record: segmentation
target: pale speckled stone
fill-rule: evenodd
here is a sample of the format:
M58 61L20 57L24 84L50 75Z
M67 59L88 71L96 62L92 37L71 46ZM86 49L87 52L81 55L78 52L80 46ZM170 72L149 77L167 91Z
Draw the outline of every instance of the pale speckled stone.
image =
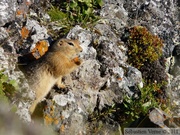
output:
M15 12L17 7L17 3L16 0L7 0L9 1L5 0L1 0L0 3L0 26L2 26L7 23L15 19Z

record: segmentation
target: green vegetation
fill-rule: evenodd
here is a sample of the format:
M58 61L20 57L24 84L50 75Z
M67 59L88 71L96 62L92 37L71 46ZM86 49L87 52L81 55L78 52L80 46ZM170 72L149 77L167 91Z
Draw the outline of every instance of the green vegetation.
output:
M102 4L102 0L73 0L69 1L61 1L53 3L51 9L49 9L48 13L50 16L52 21L57 21L59 26L63 29L60 29L65 33L67 33L73 26L78 25L85 27L93 25L99 18L98 14L96 11L101 8Z
M133 66L139 69L146 63L151 63L159 59L162 54L162 49L163 45L162 41L159 37L152 34L144 27L140 26L136 26L129 29L129 31L130 36L128 38L128 62Z
M0 71L0 100L6 102L10 101L15 95L15 94L17 91L18 86L15 80L9 80L8 76L3 73L3 71Z
M161 87L162 85L160 84L155 83L151 84L145 84L145 86L144 87L140 89L141 94L140 95L138 98L131 98L126 96L123 102L123 106L125 114L126 120L123 124L127 126L129 124L138 118L142 116L146 116L151 108L159 107L163 109L168 106L164 106L166 105L162 103L166 102L165 100L164 102L155 96L159 93L160 94L162 92Z
M49 16L50 14L51 20L51 21L55 21L62 20L68 16L57 8L56 7L52 7L48 12Z

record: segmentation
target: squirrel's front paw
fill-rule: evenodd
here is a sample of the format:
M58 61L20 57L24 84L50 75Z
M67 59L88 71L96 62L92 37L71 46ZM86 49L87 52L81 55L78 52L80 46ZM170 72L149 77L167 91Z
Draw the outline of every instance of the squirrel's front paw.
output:
M73 61L76 65L80 65L82 62L82 61L79 57L75 57L73 60Z
M67 86L62 83L56 83L56 85L59 89L62 88L60 89L65 89L66 87Z

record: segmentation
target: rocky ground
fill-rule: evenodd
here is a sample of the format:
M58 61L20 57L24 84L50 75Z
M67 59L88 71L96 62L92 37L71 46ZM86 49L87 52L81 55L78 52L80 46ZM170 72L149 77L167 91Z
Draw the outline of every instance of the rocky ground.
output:
M97 11L101 18L95 23L93 27L88 27L84 28L80 25L76 25L66 34L58 34L61 28L54 22L52 22L50 17L46 11L50 6L50 1L41 2L37 0L0 0L0 64L0 68L4 74L8 75L9 79L14 80L18 83L18 91L11 101L10 106L15 105L17 108L16 113L22 121L28 124L40 118L40 122L52 128L56 132L60 134L103 134L122 134L122 129L126 122L130 125L128 117L124 115L122 103L125 97L132 97L136 99L139 95L140 89L145 86L144 81L146 74L136 67L130 64L128 60L128 44L124 39L127 29L136 26L142 26L147 28L152 34L157 35L163 40L163 51L162 58L165 60L164 63L159 62L150 73L159 75L163 74L167 75L166 79L167 83L166 88L163 89L163 93L168 101L169 106L165 109L159 108L152 108L149 114L149 118L142 127L146 127L152 124L161 127L179 127L180 107L179 92L180 94L180 35L180 4L178 0L128 0L104 0L101 9ZM34 93L29 87L27 81L19 67L29 61L39 58L48 50L48 46L52 45L56 38L66 37L70 39L79 39L83 51L80 56L83 60L83 64L74 72L64 78L64 83L69 86L64 90L53 88L44 101L39 106L33 116L29 116L28 109L34 98ZM137 125L138 121L141 121L141 117L131 125ZM14 130L15 126L11 123L12 128L18 135L19 131ZM6 116L6 112L4 113L2 109L0 115ZM167 116L167 118L161 118L162 114ZM1 124L8 125L9 123L2 122ZM5 122L7 117L1 119ZM173 119L172 124L168 121ZM41 49L38 48L38 43L41 47ZM163 69L159 71L155 69ZM0 132L0 134L7 131ZM54 36L52 33L54 30Z

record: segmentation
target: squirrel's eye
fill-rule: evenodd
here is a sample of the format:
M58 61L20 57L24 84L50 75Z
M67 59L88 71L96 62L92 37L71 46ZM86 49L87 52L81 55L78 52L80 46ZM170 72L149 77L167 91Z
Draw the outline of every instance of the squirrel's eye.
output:
M74 44L70 42L68 44L72 46L74 46Z

